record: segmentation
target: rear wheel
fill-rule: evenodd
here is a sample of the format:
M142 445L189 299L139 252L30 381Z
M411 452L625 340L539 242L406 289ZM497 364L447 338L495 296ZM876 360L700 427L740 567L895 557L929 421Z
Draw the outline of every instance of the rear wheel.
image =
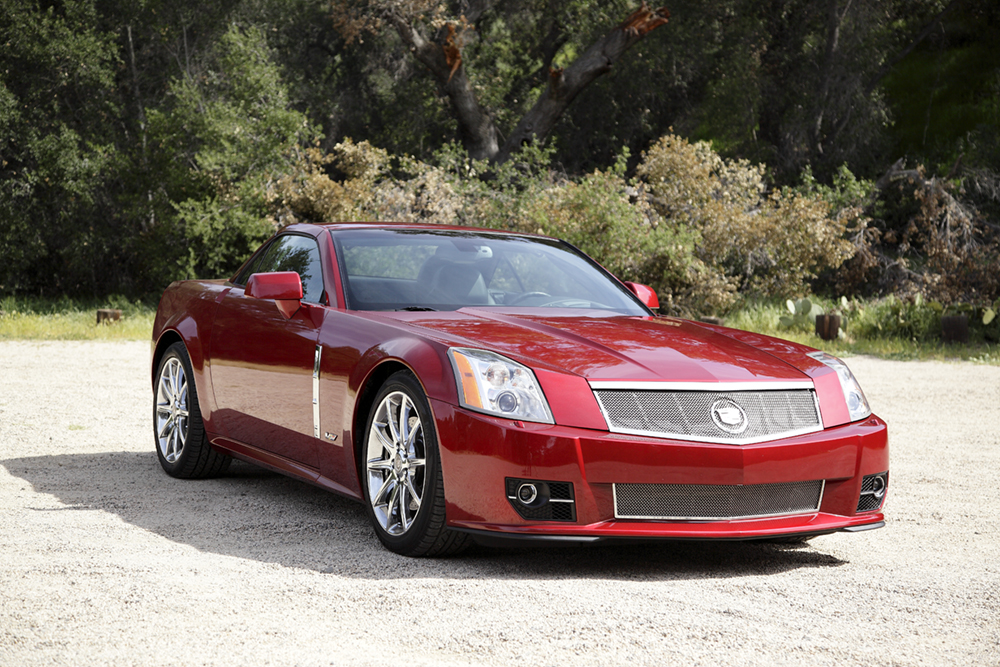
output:
M418 382L410 372L402 371L391 376L378 392L368 419L361 463L366 509L378 538L390 550L405 556L444 556L456 553L467 545L467 535L446 528L444 491L436 433L429 406Z
M158 367L154 401L153 422L157 454L162 467L171 476L190 479L217 476L228 468L231 458L214 450L208 442L201 417L190 361L184 345L178 342L168 348L161 359Z

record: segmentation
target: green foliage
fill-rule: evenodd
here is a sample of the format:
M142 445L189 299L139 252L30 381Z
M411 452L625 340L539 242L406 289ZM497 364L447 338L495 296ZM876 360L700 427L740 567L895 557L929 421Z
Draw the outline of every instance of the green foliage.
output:
M995 319L987 316L991 306L984 308L958 302L945 308L940 302L925 300L919 295L910 299L901 299L891 295L885 298L863 303L859 301L852 301L852 313L851 335L857 338L904 338L919 342L937 342L941 340L942 317L948 315L966 315L968 319L970 338L973 342L997 343L1000 339L1000 330ZM993 306L1000 306L999 299Z
M0 0L0 294L86 295L157 292L174 277L226 275L272 228L297 220L413 220L544 231L567 237L628 278L655 285L668 312L723 313L738 296L798 298L808 293L889 295L989 307L1000 294L1000 61L990 39L1000 25L997 3L964 2L881 81L877 76L943 6L938 0L839 3L839 43L832 45L827 3L675 0L670 22L647 36L574 101L544 146L529 146L501 169L471 162L461 149L450 102L379 13L351 14L344 9L380 7L415 13L425 35L432 39L459 6L430 0L350 0L333 6L325 0L63 0L59 2ZM546 2L489 3L460 39L462 62L478 102L504 132L511 128L549 84L550 68L564 67L639 5L635 0ZM929 166L916 178L878 189L872 181L901 155ZM350 39L336 27L343 17L370 22Z
M946 22L946 32L923 42L887 76L885 88L894 120L892 131L896 156L920 156L925 164L934 166L933 172L947 173L960 157L969 159L964 139L982 126L1000 127L1000 105L997 100L1000 92L1000 53L992 43L1000 26L1000 7L990 2L968 2Z
M288 95L261 31L254 28L242 30L232 25L206 59L199 76L173 79L168 90L171 103L168 108L148 110L150 134L159 149L163 169L169 174L166 189L173 209L168 232L160 231L159 240L172 236L178 241L169 246L175 254L163 269L169 274L187 277L203 276L220 277L229 275L257 245L274 231L267 217L266 185L271 178L288 170L296 147L312 139L312 131L304 115L291 109Z
M638 196L639 192L624 179L624 166L629 154L624 151L614 169L594 172L576 182L567 180L554 182L544 189L525 190L521 199L516 222L505 227L563 238L599 260L610 271L623 279L649 284L661 295L661 307L670 312L692 312L697 308L725 308L728 292L724 290L722 300L711 290L716 286L710 271L694 254L698 236L696 231L658 222L647 204Z
M807 331L814 328L817 316L823 314L823 308L818 304L811 301L807 297L794 301L790 299L786 301L786 306L791 316L781 316L779 322L782 327L788 329L794 328L800 330Z
M93 1L73 0L43 9L34 3L0 0L0 159L0 292L75 289L107 283L93 276L95 262L109 267L100 273L111 276L119 270L116 254L129 240L129 230L108 217L108 191L113 190L116 164L112 145L116 131L112 122L118 112L113 93L114 75L119 63L117 48L109 36L101 32Z
M830 216L830 207L821 196L788 189L766 191L764 165L753 165L744 160L732 161L723 159L705 142L692 143L673 135L666 135L650 148L637 172L649 187L655 209L670 224L681 225L698 232L701 237L697 250L698 257L730 283L738 285L741 291L758 295L793 296L808 292L807 282L825 269L838 267L853 251L844 237L852 220L849 216Z
M839 215L846 211L852 211L866 207L877 194L874 181L857 178L851 171L846 164L842 164L833 175L832 185L826 185L818 181L814 176L811 166L806 166L800 175L801 183L797 190L809 194L815 194L823 198L830 206L833 213Z
M155 313L155 304L129 299L120 295L114 295L101 299L72 299L63 295L56 299L31 298L8 296L0 299L0 340L150 340ZM101 308L111 308L121 310L123 315L120 321L105 325L96 325L96 311Z
M876 320L885 320L899 305L894 305L885 300L865 300L849 299L846 307L841 300L835 301L813 297L812 302L821 304L826 311L837 307L850 323L836 340L829 341L821 340L812 329L791 329L783 327L778 320L788 312L786 305L773 300L742 300L726 317L725 325L791 340L822 349L839 356L862 354L894 359L964 359L980 363L1000 365L1000 346L975 327L970 326L970 342L966 344L944 344L941 340L940 320L935 328L932 315L927 337L916 339L908 335L899 335L899 330L893 326L884 326L880 329L872 324ZM923 303L924 308L929 309L929 304Z

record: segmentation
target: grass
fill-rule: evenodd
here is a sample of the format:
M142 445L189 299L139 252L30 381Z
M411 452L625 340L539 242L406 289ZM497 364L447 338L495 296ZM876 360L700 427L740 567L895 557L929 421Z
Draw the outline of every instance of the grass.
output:
M812 299L819 302L825 311L833 310L836 305L843 317L841 336L834 341L825 341L818 337L811 325L786 328L779 324L781 316L790 314L784 303L770 302L748 303L730 313L725 319L725 326L748 330L797 342L841 356L860 354L889 359L910 360L961 360L1000 366L1000 345L985 338L983 328L974 322L974 316L970 316L971 328L970 342L963 344L945 344L940 339L940 315L931 308L890 299L866 302L851 301L846 309L835 302Z
M66 299L52 300L6 297L0 300L0 340L150 340L155 311L155 306L139 301L129 301L121 297L114 297L101 301L83 301ZM119 322L97 325L96 320L96 311L101 308L118 309L122 311L122 318Z
M973 327L974 341L967 344L944 344L939 340L940 317L928 308L889 299L875 302L852 302L847 306L817 300L825 310L839 307L846 319L845 330L837 341L822 341L808 326L785 328L779 324L779 317L788 314L785 304L776 302L748 302L724 318L726 326L753 331L805 344L841 356L861 354L890 359L911 360L962 360L1000 366L1000 345L986 341L980 328ZM0 300L0 340L149 340L155 315L155 305L114 296L102 301L44 300L7 297ZM112 324L96 325L97 308L114 308L122 310L122 320Z

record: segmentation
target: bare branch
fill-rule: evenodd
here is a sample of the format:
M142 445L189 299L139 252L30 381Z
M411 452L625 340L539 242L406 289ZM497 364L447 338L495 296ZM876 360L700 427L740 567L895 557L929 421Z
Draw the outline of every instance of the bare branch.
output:
M389 19L396 30L415 58L428 69L451 102L458 122L463 143L472 159L492 159L498 151L498 132L490 116L481 108L461 63L460 47L454 39L455 29L450 23L448 33L453 38L440 45L426 39L414 25L399 15L393 14Z
M549 133L563 112L581 91L600 76L608 72L627 50L653 30L667 22L670 14L664 6L652 11L644 0L642 5L619 25L599 39L582 55L566 68L549 69L549 85L534 106L521 120L505 142L495 161L499 163L505 162L519 147Z

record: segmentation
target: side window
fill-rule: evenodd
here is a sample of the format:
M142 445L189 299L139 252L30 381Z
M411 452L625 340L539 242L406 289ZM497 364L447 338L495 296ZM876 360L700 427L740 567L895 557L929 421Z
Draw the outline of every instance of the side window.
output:
M264 273L286 271L294 271L298 273L302 282L304 296L303 300L315 303L323 302L324 284L319 250L314 238L290 234L276 239L271 245L253 273Z
M235 285L245 286L249 280L250 276L254 273L258 272L257 268L260 264L263 257L267 251L258 253L242 270L233 281Z

